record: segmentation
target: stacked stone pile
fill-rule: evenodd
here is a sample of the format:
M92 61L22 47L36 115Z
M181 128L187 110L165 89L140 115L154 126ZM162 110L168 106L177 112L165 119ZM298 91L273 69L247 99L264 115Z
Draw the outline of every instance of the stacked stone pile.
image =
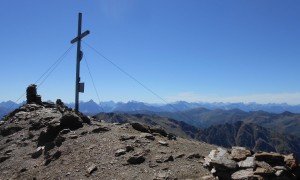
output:
M209 155L205 157L205 161L204 166L208 168L215 177L218 177L218 179L231 179L235 180L250 179L270 179L295 180L300 178L300 168L298 162L296 158L293 154L285 155L277 153L259 152L255 153L243 147L232 147L232 149L228 150L221 148L216 149L211 151Z
M26 91L27 103L28 104L34 103L38 104L42 104L41 96L36 94L38 93L37 92L36 87L38 87L34 84L32 84L28 86Z

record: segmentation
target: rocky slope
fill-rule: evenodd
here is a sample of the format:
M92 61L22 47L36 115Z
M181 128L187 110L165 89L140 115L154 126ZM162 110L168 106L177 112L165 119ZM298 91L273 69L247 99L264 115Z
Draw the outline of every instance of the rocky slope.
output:
M149 125L150 126L155 126L162 127L168 132L184 138L192 139L196 137L196 135L199 131L199 129L184 122L180 121L178 121L168 118L155 115L136 114L118 113L101 113L93 117L97 118L96 119L111 123L121 123L138 122Z
M116 113L101 113L94 117L105 122L116 123L127 123L135 121L152 126L156 126L163 127L166 131L181 137L192 139L198 139L198 140L224 147L243 146L248 148L254 151L270 151L282 153L295 153L298 158L300 158L300 138L295 137L290 135L285 135L257 125L252 123L244 122L239 121L232 124L225 124L213 126L203 129L199 129L184 122L168 118L155 115L136 114Z
M41 103L43 104L25 104L11 113L1 121L0 130L0 179L117 179L198 179L211 173L202 166L203 159L215 146L195 141L180 138L168 133L160 128L146 127L138 123L115 124L96 121L80 114L76 114L59 101L57 104Z

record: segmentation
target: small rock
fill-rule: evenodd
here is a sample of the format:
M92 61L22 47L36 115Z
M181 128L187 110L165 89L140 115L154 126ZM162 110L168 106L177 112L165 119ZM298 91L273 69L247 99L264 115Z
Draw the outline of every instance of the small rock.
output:
M88 174L92 174L93 172L97 170L97 166L94 164L92 165L91 166L87 168L87 172Z
M159 172L154 179L155 180L164 180L169 178L169 176L167 172Z
M164 141L158 141L159 144L163 146L168 146L168 143Z
M77 139L79 137L75 134L73 134L68 137L71 139Z
M277 170L275 173L276 176L281 176L284 172L284 170Z
M119 139L122 141L130 140L131 139L135 139L135 136L121 136Z
M175 156L175 159L184 157L186 155L182 153L183 154L179 154Z
M298 163L296 158L294 154L290 154L285 156L284 157L284 161L287 167L288 167L293 170L294 169L298 166Z
M32 153L31 157L35 159L39 157L42 153L44 149L44 146L40 146L42 147L38 147L34 153Z
M121 123L115 122L115 123L112 124L116 125L123 125Z
M0 156L0 163L1 163L10 158L10 156Z
M165 160L163 161L165 162L174 161L174 159L172 155L169 155L171 156L167 156L169 157Z
M147 128L143 125L137 122L134 122L130 123L132 127L136 130L143 132L149 133L148 128Z
M209 176L204 176L200 178L203 180L216 180L216 178L212 175L207 175Z
M60 134L66 134L72 131L69 129L64 129L60 131Z
M145 161L145 157L142 155L137 155L139 156L133 156L131 157L126 161L130 164L140 164L144 162Z
M22 168L20 171L21 173L29 170L25 168Z
M127 145L126 148L126 152L134 151L134 147L130 145Z
M126 150L124 149L118 149L115 153L115 155L116 157L126 154Z
M87 131L83 131L79 134L81 135L85 135L89 132Z
M158 163L169 162L170 161L174 161L174 157L171 155L169 156L157 156L155 157L155 161Z
M158 165L154 163L150 162L149 165L150 168L157 167Z
M91 131L94 133L106 132L111 130L107 127L98 127L94 129Z
M92 149L98 146L94 144L93 144L86 148L87 150Z
M217 172L215 168L212 168L210 172L213 174L215 174Z
M6 153L3 154L10 155L12 154L10 153L14 150L10 149L4 152Z
M145 138L151 140L155 140L155 138L152 134L148 133L143 133L139 136L142 138Z
M200 153L193 153L195 154L190 154L187 158L191 159L196 158L198 159L202 157L198 154Z

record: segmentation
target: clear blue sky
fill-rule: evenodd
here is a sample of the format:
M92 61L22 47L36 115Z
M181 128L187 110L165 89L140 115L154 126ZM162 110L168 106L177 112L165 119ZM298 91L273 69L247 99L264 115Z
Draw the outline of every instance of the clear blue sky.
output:
M300 104L300 1L296 0L140 0L123 1L119 0L88 0L52 0L44 1L28 0L24 1L16 0L1 0L0 5L0 24L1 80L0 101L16 100L24 93L27 85L35 82L70 46L70 40L76 36L78 11L83 13L83 31L89 29L92 33L83 40L95 48L112 61L170 103L177 100L213 102L256 102L261 103L278 102L286 102L292 104ZM132 100L161 103L161 101L83 44L83 50L95 82L101 101L113 100L118 101L125 101ZM66 102L74 101L76 46L68 55L43 84L37 90L44 100L55 100L59 98ZM86 85L85 93L80 95L80 99L86 101L90 99L98 100L86 67L85 62L81 62L81 79Z

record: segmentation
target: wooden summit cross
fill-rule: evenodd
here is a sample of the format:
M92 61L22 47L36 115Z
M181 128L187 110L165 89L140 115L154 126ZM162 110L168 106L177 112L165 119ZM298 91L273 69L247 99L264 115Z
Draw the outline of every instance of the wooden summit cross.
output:
M72 44L76 42L77 42L77 52L76 69L76 75L75 92L75 112L78 113L79 105L78 100L79 102L79 92L84 92L84 83L80 83L80 62L83 56L83 52L81 50L81 39L88 35L90 32L88 30L82 33L81 34L82 17L82 13L79 13L78 20L78 33L77 37L72 40L71 41Z

